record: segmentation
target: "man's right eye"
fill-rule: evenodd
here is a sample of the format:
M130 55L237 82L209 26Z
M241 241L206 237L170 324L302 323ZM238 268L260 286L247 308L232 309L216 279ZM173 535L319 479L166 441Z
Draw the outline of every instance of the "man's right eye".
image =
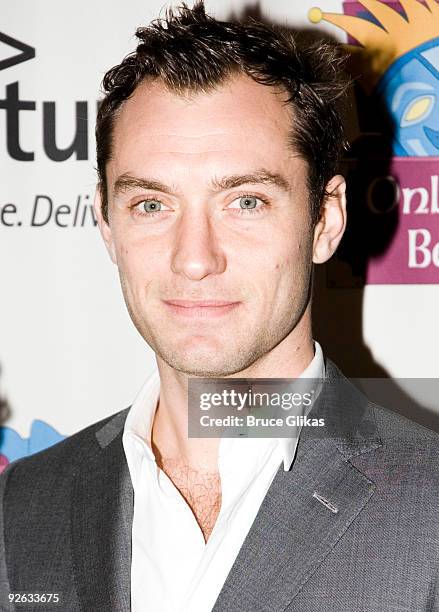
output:
M168 209L163 209L163 205L160 201L155 198L150 198L142 200L133 206L134 213L141 215L150 217L155 216L159 211L164 212Z

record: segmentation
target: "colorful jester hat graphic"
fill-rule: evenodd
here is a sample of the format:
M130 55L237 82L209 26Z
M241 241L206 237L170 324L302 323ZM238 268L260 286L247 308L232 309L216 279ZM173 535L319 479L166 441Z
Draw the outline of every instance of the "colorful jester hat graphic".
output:
M321 12L321 8L312 8L307 15L313 24L324 20L342 29L362 46L349 45L349 49L352 53L352 66L356 74L361 74L363 87L370 93L374 92L384 101L394 124L394 154L401 156L439 156L439 3L435 0L403 0L391 3L403 9L404 14L381 0L358 0L356 4L366 9L370 13L364 16ZM345 2L345 8L354 4Z

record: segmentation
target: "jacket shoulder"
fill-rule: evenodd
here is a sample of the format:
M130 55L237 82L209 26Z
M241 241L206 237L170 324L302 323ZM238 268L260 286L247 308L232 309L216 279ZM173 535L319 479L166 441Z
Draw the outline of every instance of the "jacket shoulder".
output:
M400 444L409 445L424 446L439 451L439 433L416 422L386 407L372 403L370 405L374 414L375 420L379 434L384 443L392 445L396 442Z
M381 405L370 404L370 408L373 413L380 442L372 452L361 453L351 458L351 463L373 482L385 498L392 497L392 506L400 512L416 507L419 514L425 517L429 514L434 515L437 522L439 504L439 434Z
M30 456L21 458L9 464L0 477L0 491L17 483L21 487L26 487L28 483L34 489L38 482L44 481L45 488L55 481L68 478L74 474L78 465L84 461L86 455L99 451L99 444L105 445L117 436L122 430L129 407L119 412L92 424L52 446Z
M371 437L377 437L385 445L391 445L396 442L405 444L424 445L434 448L439 449L439 433L408 418L396 411L380 404L375 403L347 377L343 373L331 360L327 358L328 381L334 383L335 393L335 401L330 402L330 409L339 410L344 420L349 422L344 431L356 435L355 428L367 424ZM346 413L347 406L349 409Z

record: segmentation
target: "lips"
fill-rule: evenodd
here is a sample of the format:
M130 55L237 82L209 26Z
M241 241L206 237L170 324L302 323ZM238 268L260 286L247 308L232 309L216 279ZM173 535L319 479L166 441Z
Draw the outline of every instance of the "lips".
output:
M163 300L164 303L168 309L173 315L187 319L199 320L202 319L218 319L228 314L239 306L240 302L235 302L220 300Z
M228 306L233 304L237 304L238 302L229 301L213 300L202 300L198 301L188 300L164 300L167 304L184 308L190 308L213 307L221 307Z

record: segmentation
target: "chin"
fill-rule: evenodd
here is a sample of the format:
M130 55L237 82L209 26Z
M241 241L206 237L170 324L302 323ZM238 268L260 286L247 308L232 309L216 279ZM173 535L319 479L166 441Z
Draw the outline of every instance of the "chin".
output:
M156 353L172 368L189 376L209 378L222 378L236 373L245 368L248 364L236 359L236 355L227 355L216 350L192 351L188 350L181 354L175 351L165 351L157 350Z
M212 378L218 377L219 378L225 377L238 371L230 362L213 362L207 355L202 359L192 358L186 355L185 357L177 358L176 360L175 355L171 360L164 359L172 368L189 376Z
M253 364L256 359L266 351L261 351L261 346L250 346L246 344L235 334L215 334L185 334L179 337L178 333L172 338L167 331L165 335L162 328L153 330L149 327L149 334L142 333L143 338L156 354L163 361L170 367L189 376L211 378L221 378L241 372Z

